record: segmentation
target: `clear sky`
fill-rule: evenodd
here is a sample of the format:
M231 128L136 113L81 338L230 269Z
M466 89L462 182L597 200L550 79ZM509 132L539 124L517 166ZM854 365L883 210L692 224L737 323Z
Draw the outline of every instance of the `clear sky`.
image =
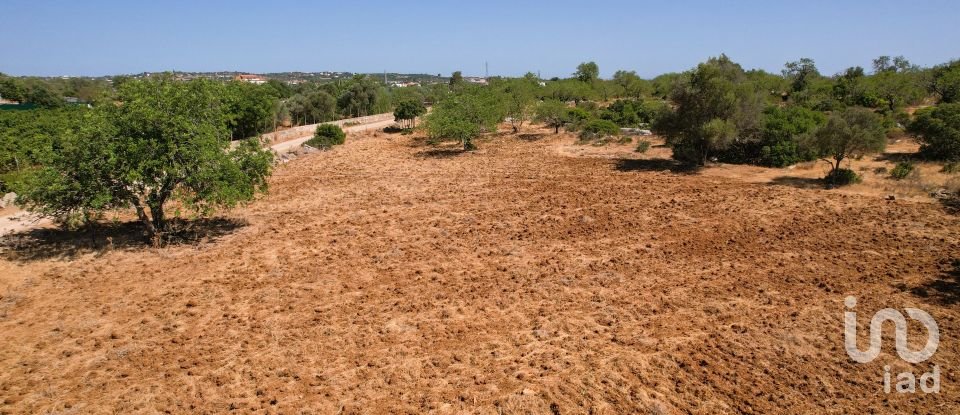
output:
M16 75L102 75L170 70L193 71L237 70L250 72L317 71L444 73L461 70L468 75L483 75L486 60L491 75L516 75L539 70L544 77L571 75L578 63L589 60L597 62L605 78L618 69L636 70L643 77L686 69L723 52L745 67L779 71L785 62L811 56L824 74L832 74L854 65L869 67L871 59L880 55L902 55L924 67L960 57L960 0L708 1L499 1L288 1L76 1L0 0L0 72Z

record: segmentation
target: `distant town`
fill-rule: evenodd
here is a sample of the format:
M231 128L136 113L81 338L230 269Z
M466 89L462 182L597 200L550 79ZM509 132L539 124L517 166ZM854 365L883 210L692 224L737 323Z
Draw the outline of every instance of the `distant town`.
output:
M235 71L197 72L170 71L168 72L143 72L135 74L124 74L97 76L38 76L32 78L49 79L77 79L104 80L109 82L118 77L138 79L148 78L158 73L172 73L175 79L186 81L194 79L239 80L257 84L262 84L273 79L292 85L310 82L324 83L350 79L357 75L365 75L377 80L383 81L387 85L397 87L414 86L449 82L449 75L437 74L409 74L389 72L373 73L359 73L336 71L302 72L252 73ZM476 76L463 76L464 81L477 84L485 84L487 78Z

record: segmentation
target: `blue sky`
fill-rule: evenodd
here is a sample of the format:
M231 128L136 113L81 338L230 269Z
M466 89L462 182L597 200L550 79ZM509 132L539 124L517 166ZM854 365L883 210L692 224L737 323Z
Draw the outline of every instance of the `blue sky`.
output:
M581 61L596 60L605 78L618 69L636 70L643 77L687 69L708 58L723 52L746 67L779 71L785 62L811 56L823 73L831 74L853 65L868 67L872 58L881 55L902 55L924 67L960 57L960 3L953 1L840 1L682 1L479 1L475 2L287 1L78 1L0 0L0 72L16 75L99 75L169 70L196 71L234 70L251 72L320 71L444 73L460 70L469 75L482 75L487 61L492 75L516 75L539 70L544 77L568 76Z

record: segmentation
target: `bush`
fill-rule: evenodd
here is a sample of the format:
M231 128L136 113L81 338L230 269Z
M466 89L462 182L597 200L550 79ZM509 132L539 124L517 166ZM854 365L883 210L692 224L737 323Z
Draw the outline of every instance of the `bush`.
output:
M344 144L346 135L344 131L339 126L332 124L320 124L316 129L314 137L307 141L306 144L312 147L320 149L328 149L335 145L340 145Z
M595 119L586 123L582 128L580 139L585 141L600 138L607 136L615 136L619 135L619 128L613 121L599 119Z
M921 143L921 153L928 158L940 160L960 161L960 103L953 104L942 104L935 107L926 108L919 110L915 113L915 120L909 125L908 132L916 136Z
M571 108L567 110L566 118L567 128L568 131L576 131L582 128L587 122L594 117L587 111L581 108Z
M838 186L842 186L851 184L860 183L862 178L850 169L840 168L831 170L825 178L825 180L829 185Z
M650 147L651 143L648 141L644 140L640 140L637 145L635 152L641 153L645 153Z
M909 162L900 162L891 170L890 175L894 180L901 180L909 176L915 169L914 164Z

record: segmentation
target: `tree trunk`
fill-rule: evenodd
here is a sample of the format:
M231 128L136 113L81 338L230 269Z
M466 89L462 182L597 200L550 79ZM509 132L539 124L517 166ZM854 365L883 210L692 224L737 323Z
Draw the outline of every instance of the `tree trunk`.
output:
M146 231L149 239L153 240L157 234L157 230L153 223L148 216L139 201L134 201L134 206L135 206L137 215L142 224L143 224Z
M166 225L163 207L163 202L158 203L150 205L151 217L152 215L154 227L157 231L161 232L165 229Z

